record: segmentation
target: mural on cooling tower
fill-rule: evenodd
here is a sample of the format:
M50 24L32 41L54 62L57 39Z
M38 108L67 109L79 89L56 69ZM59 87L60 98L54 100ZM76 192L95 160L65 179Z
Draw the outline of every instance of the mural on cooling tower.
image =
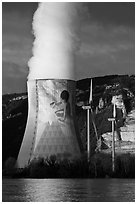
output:
M34 156L44 156L42 155L49 156L54 154L60 157L75 157L79 156L80 152L76 130L75 123L75 116L74 111L75 105L75 82L70 80L38 80L37 84L38 100L38 122L37 131L34 150Z
M51 105L54 110L55 108L55 113L59 121L64 122L65 122L71 118L71 109L69 99L69 92L67 90L63 90L60 95L60 101L58 102L53 102L49 105Z

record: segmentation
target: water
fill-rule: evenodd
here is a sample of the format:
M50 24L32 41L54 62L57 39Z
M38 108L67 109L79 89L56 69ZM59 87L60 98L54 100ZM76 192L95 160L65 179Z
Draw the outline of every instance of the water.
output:
M2 191L3 197L3 201L16 202L43 202L41 201L50 202L61 202L59 201L67 202L65 201L71 202L73 201L78 202L78 201L82 202L86 201L91 202L103 202L107 201L112 202L135 202L135 179L3 179L3 187Z

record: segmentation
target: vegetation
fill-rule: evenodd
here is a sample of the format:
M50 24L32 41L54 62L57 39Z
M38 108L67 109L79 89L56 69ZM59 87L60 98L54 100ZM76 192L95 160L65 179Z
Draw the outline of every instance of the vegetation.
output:
M135 158L133 154L121 154L116 156L115 163L115 172L112 172L112 168L111 155L109 154L101 153L97 153L91 157L91 161L87 163L87 159L85 156L79 160L72 161L70 162L69 160L57 161L55 156L54 155L49 158L46 159L42 158L35 159L31 162L29 166L23 169L15 169L12 162L8 160L6 163L5 170L3 173L6 176L10 176L14 178L68 178L107 178L111 177L116 178L134 178L135 176ZM6 164L9 163L8 165Z

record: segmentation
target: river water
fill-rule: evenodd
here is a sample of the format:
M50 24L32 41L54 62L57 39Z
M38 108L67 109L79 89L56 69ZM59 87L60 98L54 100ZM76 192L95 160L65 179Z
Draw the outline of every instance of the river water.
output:
M80 202L108 202L106 201L113 202L135 202L135 179L3 179L2 183L2 201L13 202L43 202L41 201L48 202L61 202L59 201L68 202L73 202L71 201Z

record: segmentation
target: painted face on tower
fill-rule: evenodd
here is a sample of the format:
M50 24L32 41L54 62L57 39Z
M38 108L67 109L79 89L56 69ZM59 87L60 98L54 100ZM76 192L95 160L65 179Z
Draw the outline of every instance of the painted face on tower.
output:
M60 106L58 110L55 112L57 116L59 121L63 121L61 122L68 120L66 119L70 118L71 114L71 109L69 101L69 92L67 90L63 90L60 95L61 103L58 105Z

